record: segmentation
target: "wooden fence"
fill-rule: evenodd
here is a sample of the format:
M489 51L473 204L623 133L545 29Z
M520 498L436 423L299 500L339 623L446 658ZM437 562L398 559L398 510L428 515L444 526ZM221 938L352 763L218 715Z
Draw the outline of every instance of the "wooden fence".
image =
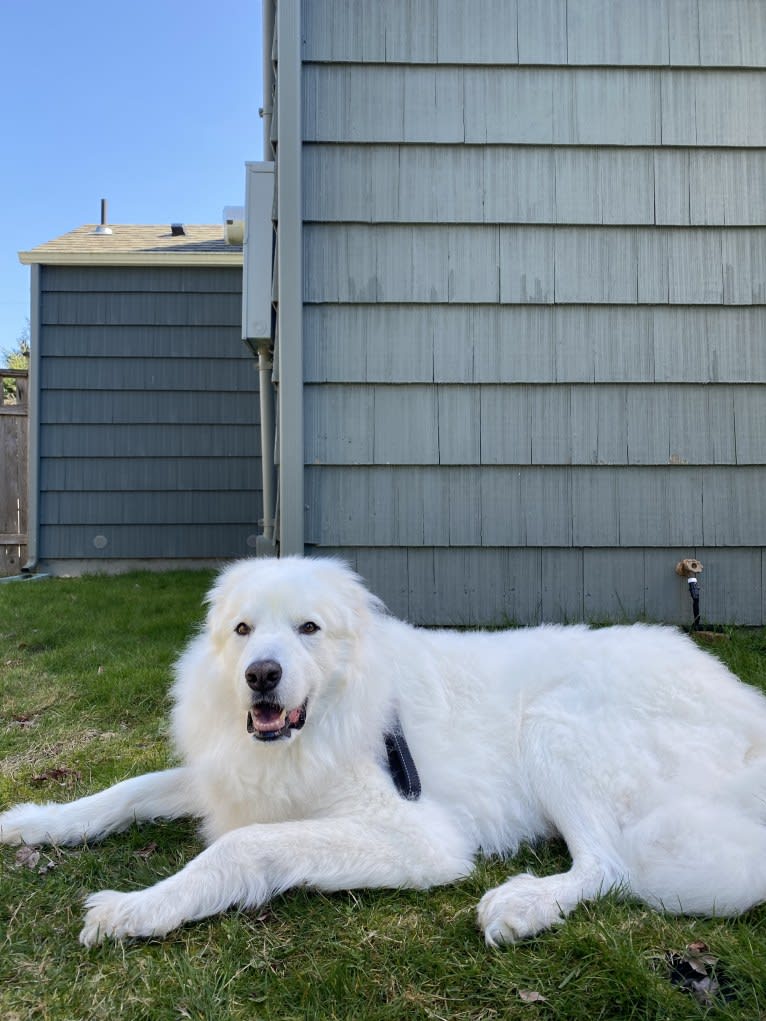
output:
M27 387L28 371L0 368L0 576L18 575L26 558L27 534L28 421Z

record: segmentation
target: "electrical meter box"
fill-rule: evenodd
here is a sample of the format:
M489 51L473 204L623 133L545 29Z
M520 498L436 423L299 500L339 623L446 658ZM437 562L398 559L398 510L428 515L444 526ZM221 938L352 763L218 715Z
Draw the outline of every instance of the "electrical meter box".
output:
M247 162L246 167L246 197L243 248L243 339L247 341L268 340L271 336L273 245L274 241L273 220L274 162Z

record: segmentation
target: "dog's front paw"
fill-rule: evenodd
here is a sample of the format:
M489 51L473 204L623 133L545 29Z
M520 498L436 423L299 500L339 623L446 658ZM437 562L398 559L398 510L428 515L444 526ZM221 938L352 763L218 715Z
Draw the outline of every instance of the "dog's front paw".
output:
M560 904L546 887L546 881L528 874L520 874L501 886L486 893L479 903L477 913L478 924L483 931L487 945L496 947L530 937L564 920Z
M46 806L30 803L20 804L0 813L0 843L12 845L48 843L52 842L49 831L51 814Z
M108 890L91 895L86 901L87 913L79 936L80 942L86 946L93 946L108 938L119 940L139 938L162 937L183 919L174 918L166 905L159 909L149 890L124 893Z

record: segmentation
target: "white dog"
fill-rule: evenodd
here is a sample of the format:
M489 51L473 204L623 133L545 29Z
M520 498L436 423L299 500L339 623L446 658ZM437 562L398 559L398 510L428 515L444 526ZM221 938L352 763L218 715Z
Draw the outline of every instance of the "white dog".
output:
M675 630L640 625L602 629L551 626L498 633L462 633L418 630L389 616L350 570L333 560L290 559L241 561L224 570L210 593L207 623L177 663L172 729L183 766L131 779L70 804L20 805L0 815L3 842L71 844L97 840L138 820L198 815L209 847L179 872L147 889L124 893L105 890L90 897L81 941L163 936L175 927L234 906L257 906L290 887L306 885L329 891L358 887L428 887L465 877L477 854L512 854L522 842L560 834L572 855L571 871L552 876L517 875L482 897L477 914L489 945L528 937L563 919L580 901L614 889L670 911L732 915L766 899L766 700Z

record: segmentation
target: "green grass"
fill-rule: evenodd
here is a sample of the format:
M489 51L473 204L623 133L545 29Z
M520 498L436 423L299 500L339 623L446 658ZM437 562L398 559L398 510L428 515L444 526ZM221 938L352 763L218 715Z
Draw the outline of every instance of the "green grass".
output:
M566 848L556 842L525 850L513 862L483 861L469 880L431 893L358 891L329 896L294 890L258 912L230 912L177 931L162 941L83 949L77 941L84 894L98 888L141 888L174 871L201 848L191 822L134 828L97 848L43 849L34 869L16 862L16 849L0 849L0 1020L97 1021L118 1016L124 1021L226 1021L264 1019L491 1021L495 1019L648 1019L684 1021L697 1018L766 1020L766 907L735 921L673 918L612 897L579 908L563 926L536 939L497 952L486 949L474 923L474 907L484 890L520 868L549 873L567 867ZM211 576L204 572L0 584L0 806L20 800L66 800L167 762L165 718L169 666L202 615L201 598ZM669 981L669 956L697 941L708 945L721 991L707 1006ZM766 689L766 631L735 631L713 648L744 678ZM527 1003L531 992L546 999Z

